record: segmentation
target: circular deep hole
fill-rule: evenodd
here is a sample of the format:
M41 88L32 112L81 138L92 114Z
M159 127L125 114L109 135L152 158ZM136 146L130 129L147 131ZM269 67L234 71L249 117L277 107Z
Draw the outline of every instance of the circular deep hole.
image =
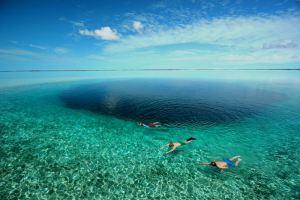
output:
M136 79L134 80L127 80L111 81L82 85L63 91L60 96L65 106L74 109L82 109L105 115L112 115L119 118L145 122L158 121L166 125L177 126L189 124L198 125L222 123L226 123L250 117L260 112L273 103L282 99L283 95L275 92L253 89L247 85L216 81L179 80L175 79Z

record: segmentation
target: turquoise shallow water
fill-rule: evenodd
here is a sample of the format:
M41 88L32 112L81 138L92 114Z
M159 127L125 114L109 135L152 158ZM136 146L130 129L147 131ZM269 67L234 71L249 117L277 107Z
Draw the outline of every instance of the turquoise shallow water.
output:
M242 114L227 120L203 122L192 118L188 120L186 125L170 118L165 121L165 126L158 129L149 129L137 126L135 115L126 115L122 112L103 112L102 107L94 111L85 107L75 108L66 104L60 96L86 84L110 84L104 80L95 81L56 83L1 89L0 110L0 158L0 196L6 199L30 198L65 199L77 198L98 199L224 199L299 199L300 183L300 88L298 84L288 82L284 83L237 81L228 81L239 89L243 85L247 85L239 93L246 91L251 94L258 94L268 97L272 94L279 94L279 98L269 102L257 110L253 108L253 95L241 97L248 99L250 107L244 107ZM221 172L216 169L197 165L197 162L216 160L239 154L243 157L240 167ZM183 140L192 135L198 139L194 142L185 146L177 153L164 157L158 147L169 141ZM158 112L160 121L164 119L164 112ZM246 110L253 111L251 115L247 115ZM115 89L112 96L118 96ZM175 90L179 96L181 90ZM230 94L234 98L238 93ZM109 103L116 102L108 98ZM182 87L172 86L178 89Z

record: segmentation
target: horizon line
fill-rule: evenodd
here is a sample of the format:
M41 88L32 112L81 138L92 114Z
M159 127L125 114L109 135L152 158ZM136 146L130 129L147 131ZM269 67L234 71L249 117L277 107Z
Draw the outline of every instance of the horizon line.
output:
M215 71L243 71L296 71L300 70L300 68L250 68L239 69L233 68L201 68L191 69L175 68L171 69L165 68L156 69L152 68L146 68L142 69L39 69L19 70L0 70L0 73L9 72L89 72L96 71L94 72L101 71L105 71L109 72L109 71L113 72L114 70L115 72L122 71Z

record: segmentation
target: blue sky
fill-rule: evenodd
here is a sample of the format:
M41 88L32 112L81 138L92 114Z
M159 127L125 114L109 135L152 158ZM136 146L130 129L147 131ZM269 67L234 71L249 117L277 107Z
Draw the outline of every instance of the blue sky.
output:
M224 1L173 0L159 1L125 1L103 0L99 1L53 0L30 1L2 0L0 4L0 70L53 69L136 69L181 68L185 69L200 68L300 68L300 0L256 1L252 0Z

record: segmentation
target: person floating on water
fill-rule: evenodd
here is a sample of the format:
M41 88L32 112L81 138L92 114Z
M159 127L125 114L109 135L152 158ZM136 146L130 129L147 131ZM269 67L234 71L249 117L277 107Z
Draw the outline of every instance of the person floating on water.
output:
M179 147L187 144L193 141L194 140L196 140L196 138L191 137L186 140L182 142L171 142L164 145L160 147L161 150L165 148L166 147L170 147L171 149L163 154L165 155L175 151L177 147Z
M149 128L152 128L161 126L159 122L152 122L148 123L138 122L139 125L142 126Z
M240 156L235 156L231 158L226 158L222 161L217 161L207 162L199 163L200 165L204 165L216 167L222 170L227 169L230 167L237 167L239 164L241 160Z

